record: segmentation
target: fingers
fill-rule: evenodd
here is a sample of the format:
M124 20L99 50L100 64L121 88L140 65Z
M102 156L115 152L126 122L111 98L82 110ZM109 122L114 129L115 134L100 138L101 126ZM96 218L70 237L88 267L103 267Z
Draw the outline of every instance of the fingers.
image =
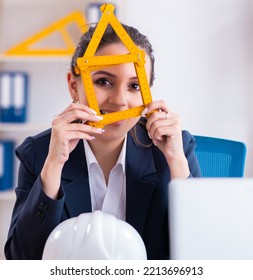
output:
M144 111L146 115L150 114L147 121L146 127L148 131L149 137L154 140L152 141L156 144L157 141L162 141L164 140L164 136L172 137L174 134L178 134L181 129L179 116L173 112L169 110L164 101L154 101L147 106Z
M82 104L75 104L73 103L70 105L54 119L53 124L56 122L57 123L67 124L68 123L84 123L88 121L95 122L102 120L104 118L101 116L97 116L95 111L87 106Z
M156 140L161 141L163 140L163 136L171 136L180 129L180 121L178 115L172 112L166 112L168 113L160 112L156 112L158 113L153 113L148 120L147 124L146 126L148 131L151 138Z
M94 135L103 134L104 130L100 128L96 128L88 125L86 122L96 122L101 120L104 118L101 116L97 116L95 111L85 105L81 104L74 104L72 103L62 112L57 116L56 116L52 122L52 129L57 137L59 139L63 138L67 141L70 141L74 139L81 139L92 140L95 138Z
M142 113L142 115L144 115L148 116L153 114L153 112L157 111L164 112L165 112L165 113L169 111L168 107L167 106L164 101L160 100L161 101L155 101L151 102L148 106L146 106ZM162 117L160 118L165 118L166 116L166 114Z
M70 154L74 149L78 143L80 139L94 140L96 136L103 133L104 131L103 129L94 127L85 123L90 121L95 122L103 119L103 116L97 116L95 112L87 106L80 104L71 104L52 121L52 132L51 136L48 156L47 158L48 162L54 163L62 166L68 159ZM72 122L77 119L83 120L80 123Z
M63 115L67 112L72 110L76 110L77 109L86 111L90 113L91 114L95 115L97 114L96 111L95 111L87 106L79 103L71 103L64 111L59 114L59 116Z
M94 135L98 135L103 133L105 130L101 128L97 128L89 125L83 124L78 124L72 123L65 126L64 130L67 136L68 141L69 140L74 139L82 139L91 140L95 139Z

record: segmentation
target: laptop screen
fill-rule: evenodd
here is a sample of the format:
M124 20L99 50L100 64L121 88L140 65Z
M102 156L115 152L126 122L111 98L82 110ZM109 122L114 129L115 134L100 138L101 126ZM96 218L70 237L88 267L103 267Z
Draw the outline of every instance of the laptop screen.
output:
M228 260L249 259L253 259L253 178L192 178L188 179L177 179L172 181L169 185L169 227L170 249L171 259L197 260L220 260L224 259Z

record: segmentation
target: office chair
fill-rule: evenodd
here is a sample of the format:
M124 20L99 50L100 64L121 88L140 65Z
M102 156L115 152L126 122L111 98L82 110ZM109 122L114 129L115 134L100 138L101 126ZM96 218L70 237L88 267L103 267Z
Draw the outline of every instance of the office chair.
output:
M203 177L243 177L244 173L244 169L246 156L246 147L244 143L236 141L226 139L204 136L194 135L196 142L196 147L195 152L197 156L200 166Z

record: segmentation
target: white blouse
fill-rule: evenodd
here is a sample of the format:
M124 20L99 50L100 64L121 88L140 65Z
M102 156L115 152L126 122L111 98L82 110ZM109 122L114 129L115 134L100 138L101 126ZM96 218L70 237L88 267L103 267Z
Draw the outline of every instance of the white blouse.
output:
M97 161L87 141L84 139L84 145L87 164L88 170L90 189L91 197L92 211L100 210L106 213L111 214L121 220L125 221L126 217L126 182L125 169L126 147L126 137L125 139L119 157L116 164L111 171L109 175L108 185L106 185L105 179L102 170Z

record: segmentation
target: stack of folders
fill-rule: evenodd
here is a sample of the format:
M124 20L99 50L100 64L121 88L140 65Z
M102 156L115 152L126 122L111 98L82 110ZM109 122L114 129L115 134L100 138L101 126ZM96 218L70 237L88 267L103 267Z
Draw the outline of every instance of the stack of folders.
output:
M13 178L14 172L13 168L14 164L14 142L10 140L0 140L0 191L11 189L13 188Z
M27 118L27 109L28 87L28 74L21 72L0 72L0 122L5 122L9 123L12 122L16 123L25 122Z

